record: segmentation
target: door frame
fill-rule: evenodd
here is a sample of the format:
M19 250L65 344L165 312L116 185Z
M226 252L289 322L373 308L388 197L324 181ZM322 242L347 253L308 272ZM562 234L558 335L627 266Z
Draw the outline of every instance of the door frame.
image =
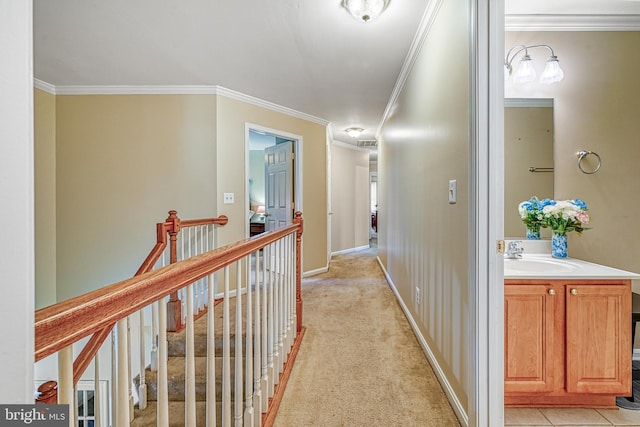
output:
M245 192L246 198L244 196L245 212L250 211L249 190L249 145L250 131L253 131L266 134L271 136L285 138L293 141L293 151L294 155L293 170L292 176L294 188L292 196L294 200L294 211L301 211L304 216L303 205L303 194L302 190L303 180L303 171L302 152L303 136L284 131L247 122L245 122ZM245 221L245 236L249 237L249 220Z
M471 220L473 237L469 251L469 303L471 324L469 342L472 355L469 359L469 371L471 375L469 388L472 392L468 404L468 425L475 427L489 427L504 424L504 277L503 273L504 257L497 249L497 242L504 239L504 87L503 64L505 23L504 0L472 0L471 65L472 126L471 133Z

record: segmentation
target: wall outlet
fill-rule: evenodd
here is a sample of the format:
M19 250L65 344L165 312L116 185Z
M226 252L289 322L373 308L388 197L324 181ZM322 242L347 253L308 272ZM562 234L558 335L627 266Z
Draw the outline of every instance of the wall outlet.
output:
M233 204L234 202L234 193L224 193L223 202L225 204Z
M415 289L415 305L418 306L420 305L420 289L421 288L417 287Z

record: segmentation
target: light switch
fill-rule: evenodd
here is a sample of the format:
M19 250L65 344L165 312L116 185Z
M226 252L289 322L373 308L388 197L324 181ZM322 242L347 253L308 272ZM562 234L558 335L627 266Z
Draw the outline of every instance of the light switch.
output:
M457 201L457 183L455 179L449 181L449 187L448 191L449 203L454 205Z
M224 204L233 204L234 202L234 193L224 193L224 198L223 200Z

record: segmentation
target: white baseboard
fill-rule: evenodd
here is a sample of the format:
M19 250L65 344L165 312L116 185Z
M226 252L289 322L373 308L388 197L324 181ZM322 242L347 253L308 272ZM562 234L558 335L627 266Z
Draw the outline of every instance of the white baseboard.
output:
M314 270L307 271L302 273L302 277L304 278L328 272L329 269L328 266L326 267L324 267Z
M632 360L636 361L640 361L640 349L633 349L633 351Z
M339 251L333 252L331 254L332 257L338 255L346 254L363 250L369 249L371 247L368 245L363 245L363 246L347 249Z
M464 427L469 427L469 418L463 406L457 397L451 385L447 379L443 371L437 361L426 340L411 313L401 297L397 289L379 257L376 258L381 268L389 285L396 297L423 351L427 357L461 425Z

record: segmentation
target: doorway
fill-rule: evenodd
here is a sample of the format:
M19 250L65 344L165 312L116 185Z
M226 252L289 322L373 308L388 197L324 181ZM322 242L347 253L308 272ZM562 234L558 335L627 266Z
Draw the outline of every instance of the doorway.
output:
M302 152L301 148L302 136L279 130L248 123L245 126L246 164L245 169L246 192L247 196L245 201L247 214L246 227L246 235L250 237L269 230L283 224L290 223L296 211L302 211ZM278 171L274 176L273 165L267 166L267 157L273 160L279 157ZM278 218L277 224L269 218ZM285 156L290 158L285 162ZM278 179L272 179L275 175Z

